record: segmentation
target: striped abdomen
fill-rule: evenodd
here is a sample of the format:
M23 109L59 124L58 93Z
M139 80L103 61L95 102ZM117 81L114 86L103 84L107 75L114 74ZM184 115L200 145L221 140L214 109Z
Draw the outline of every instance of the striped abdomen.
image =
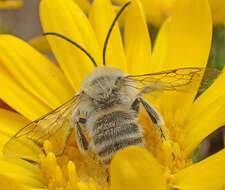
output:
M141 146L143 145L142 134L140 126L139 127L136 120L136 115L131 112L132 113L127 113L123 111L116 111L103 115L95 121L93 128L93 133L91 139L91 144L92 149L96 154L101 162L107 164L111 161L112 157L118 150L131 145L136 145Z

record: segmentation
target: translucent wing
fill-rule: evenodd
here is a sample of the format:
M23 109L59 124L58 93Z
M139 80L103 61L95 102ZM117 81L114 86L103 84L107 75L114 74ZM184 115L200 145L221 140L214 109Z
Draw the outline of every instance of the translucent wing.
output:
M204 68L190 67L188 68L181 68L165 71L154 73L139 75L129 75L123 78L122 80L124 80L126 84L132 87L137 88L141 90L140 92L143 93L148 93L154 91L165 90L170 91L174 90L183 91L189 91L195 88L198 88L205 70Z
M217 78L222 72L221 70L214 68L207 68L205 71L203 78L201 82L201 84L199 90L199 94L203 93L206 89L210 87Z
M6 156L14 157L18 157L35 161L38 161L39 156L42 152L40 148L42 148L45 140L50 140L52 144L57 146L57 150L55 150L55 154L61 154L64 148L66 141L70 134L73 127L70 120L73 112L78 108L80 96L76 94L74 97L59 107L49 113L34 121L30 123L26 126L17 132L7 143L4 147L3 152Z

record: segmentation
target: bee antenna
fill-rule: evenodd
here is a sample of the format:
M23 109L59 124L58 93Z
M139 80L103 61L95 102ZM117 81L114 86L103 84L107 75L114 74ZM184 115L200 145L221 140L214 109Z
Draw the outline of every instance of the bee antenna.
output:
M105 62L106 49L111 33L116 22L121 14L124 10L131 2L127 2L126 4L122 6L122 7L117 14L114 19L110 27L108 32L104 43L103 54L103 65L106 65Z
M72 40L68 38L67 37L57 33L53 32L48 32L41 34L44 36L50 35L57 36L71 43L81 50L81 51L85 53L93 63L96 68L98 66L94 59L90 54L91 53L86 52L88 51L86 50L78 44Z

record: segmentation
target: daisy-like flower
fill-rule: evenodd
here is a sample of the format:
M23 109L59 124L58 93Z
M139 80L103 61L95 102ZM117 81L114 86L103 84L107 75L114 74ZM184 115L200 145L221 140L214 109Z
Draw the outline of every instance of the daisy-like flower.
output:
M17 9L22 7L23 5L23 0L0 0L0 9L11 9L9 10L13 9Z
M158 94L156 98L147 97L161 114L165 122L165 128L170 139L162 142L158 134L145 113L140 114L140 122L145 130L146 149L135 147L129 147L118 152L111 163L110 170L110 183L107 182L107 174L103 166L81 154L78 150L73 133L62 156L56 157L55 153L56 145L48 141L44 143L45 156L40 148L33 146L15 147L15 152L25 152L29 157L29 161L13 158L0 157L0 185L6 189L80 189L84 190L107 189L148 189L163 190L175 188L183 190L204 190L208 189L221 190L225 187L224 173L225 169L225 149L198 163L192 164L191 156L196 148L204 138L224 124L225 98L225 90L223 86L225 79L225 75L223 72L212 86L194 101L197 92L197 88L188 93L178 92L166 92ZM2 148L9 138L17 131L31 121L45 114L70 99L79 89L82 80L94 67L90 59L78 49L71 44L57 37L49 36L48 41L59 64L54 63L20 39L9 35L0 35L0 42L0 84L0 98L16 111L0 110L0 147ZM118 68L129 74L140 74L185 67L206 67L211 43L212 24L208 0L181 0L176 3L172 17L163 24L158 35L153 51L151 51L151 45L144 14L141 4L138 0L133 0L125 12L124 45L117 24L114 28L109 41L106 59L107 66L112 66ZM71 0L42 0L40 7L41 21L45 32L56 32L66 36L84 47L94 58L98 65L102 65L101 56L102 48L109 28L115 16L114 9L109 0L95 0L89 9L88 18L80 8Z

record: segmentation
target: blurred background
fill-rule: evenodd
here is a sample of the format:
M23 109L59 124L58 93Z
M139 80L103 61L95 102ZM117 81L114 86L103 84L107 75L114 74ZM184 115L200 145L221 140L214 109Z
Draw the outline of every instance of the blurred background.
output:
M33 37L41 34L42 31L40 23L39 14L39 1L37 0L24 0L23 5L17 9L15 8L13 9L7 8L0 10L0 33L9 33L17 36L23 39L28 40Z
M18 0L0 0L0 34L12 34L25 40L28 41L33 38L39 36L43 32L41 26L39 16L39 0L26 0L22 1ZM215 69L216 72L213 72L214 74L205 77L206 85L205 89L210 85L217 76L215 73L220 73L225 63L225 0L208 0L211 4L214 25L213 32L213 38L211 51L208 63L208 67ZM153 43L159 29L160 25L166 17L170 15L171 8L174 0L160 1L153 0L153 6L147 12L146 16L148 19L149 25L149 29ZM208 137L199 147L196 151L196 153L193 158L196 162L216 152L224 147L224 127L221 128ZM0 100L0 106L5 108L10 109L5 103ZM73 0L78 2L80 1L86 1L84 0ZM146 2L145 0L142 1ZM116 0L118 2L120 1Z

